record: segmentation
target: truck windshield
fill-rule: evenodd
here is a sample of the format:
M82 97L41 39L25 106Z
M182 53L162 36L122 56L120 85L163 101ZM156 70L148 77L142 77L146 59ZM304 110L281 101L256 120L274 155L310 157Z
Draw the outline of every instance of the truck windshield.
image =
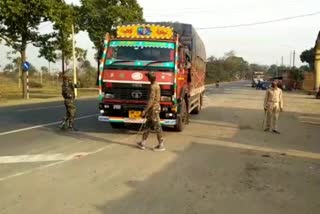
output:
M156 67L161 67L174 68L175 53L174 48L175 47L174 43L166 42L159 42L137 41L112 41L108 49L106 64L107 67L120 66L124 64L127 66L143 67L149 64ZM158 63L152 63L154 62L160 62Z

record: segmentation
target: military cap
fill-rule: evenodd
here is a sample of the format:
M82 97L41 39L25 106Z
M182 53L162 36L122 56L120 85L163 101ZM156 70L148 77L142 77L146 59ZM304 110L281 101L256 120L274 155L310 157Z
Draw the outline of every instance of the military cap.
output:
M151 71L147 73L144 75L148 77L148 79L156 79L156 76L154 72Z

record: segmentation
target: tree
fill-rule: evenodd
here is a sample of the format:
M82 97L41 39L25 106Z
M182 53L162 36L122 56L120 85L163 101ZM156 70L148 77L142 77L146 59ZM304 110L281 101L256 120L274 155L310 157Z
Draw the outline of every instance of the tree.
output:
M62 73L66 72L65 71L65 65L68 65L70 60L72 57L72 40L70 36L72 33L72 24L75 28L75 34L79 28L74 24L77 23L76 18L78 16L77 12L79 11L77 6L69 5L62 1L57 1L55 5L54 10L55 11L54 15L50 16L50 20L53 24L53 28L55 32L55 39L50 40L47 45L40 49L40 57L45 57L48 61L53 62L58 59L61 59L62 69ZM56 51L58 49L60 53Z
M42 73L49 73L49 70L47 66L41 66L40 70L41 70Z
M249 67L252 72L259 71L267 72L266 71L268 70L268 66L256 64L250 64Z
M213 56L211 56L206 60L209 62L213 62L218 59Z
M12 65L11 63L6 65L5 66L3 69L4 72L9 73L13 71L14 69L13 63Z
M86 50L76 47L75 49L75 53L78 64L78 68L77 69L79 72L80 73L82 72L83 64L86 60L87 54L87 50Z
M278 69L279 70L277 65L274 64L270 66L267 72L271 77L276 77L278 73Z
M236 52L233 50L230 51L225 53L224 56L226 58L236 56Z
M301 65L299 69L305 72L311 72L311 70L309 66L310 65Z
M291 71L293 80L298 81L296 82L301 82L304 78L303 70L299 69L294 69Z
M85 69L92 68L90 61L86 60L82 63L81 68Z
M28 44L34 44L41 43L41 45L44 45L46 41L54 35L47 34L41 35L38 32L38 28L39 24L48 20L50 15L52 5L56 1L50 0L27 0L0 0L0 38L5 41L5 44L10 47L19 52L21 57L21 62L24 62L26 59L26 49ZM22 77L23 85L23 97L26 98L26 83L25 78L26 76L24 72Z
M81 0L82 5L80 9L79 23L81 23L81 30L87 31L92 42L93 42L97 52L102 48L102 43L106 33L115 34L115 27L126 22L130 22L143 21L143 13L142 9L137 2L137 0ZM100 55L98 53L97 59L99 59Z
M35 75L36 73L40 73L39 72L36 67L32 64L30 62L30 66L29 73L31 75Z
M230 81L236 79L242 79L247 78L249 77L249 73L248 62L246 61L241 57L235 56L233 52L228 52L231 54L225 54L225 56L221 58L217 58L213 56L208 57L207 70L207 81L210 82L219 80L220 81Z
M300 56L300 60L303 62L308 63L309 66L311 70L314 70L315 54L315 50L314 48L310 48L310 49L303 51Z

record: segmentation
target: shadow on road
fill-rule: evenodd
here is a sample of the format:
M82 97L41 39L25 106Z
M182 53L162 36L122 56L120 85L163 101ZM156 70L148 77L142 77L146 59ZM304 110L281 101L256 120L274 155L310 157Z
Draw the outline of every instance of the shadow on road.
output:
M267 159L259 155L246 152L241 152L229 149L202 144L195 141L188 148L179 152L176 159L166 164L164 168L157 166L157 173L147 174L141 171L141 176L132 168L126 173L131 174L132 180L126 180L120 177L112 180L118 188L112 190L118 193L116 199L112 199L112 192L105 192L105 204L95 205L99 213L135 214L148 213L156 214L187 213L198 213L205 214L218 213L222 214L237 213L253 214L258 213L266 214L273 213L317 213L320 209L317 197L320 187L317 183L317 179L320 179L319 174L314 176L311 182L308 178L311 172L304 169L299 160L290 160L290 164L276 157Z
M270 132L264 132L263 129L264 111L252 109L238 108L214 107L207 107L200 115L192 117L192 122L187 135L198 138L205 138L213 140L218 140L230 142L234 142L243 144L258 145L286 149L293 149L314 152L320 152L320 147L319 142L320 136L319 129L320 115L316 114L302 114L294 112L284 112L280 114L279 125L279 130L281 131L281 135L276 135ZM201 132L196 133L191 130L201 130Z

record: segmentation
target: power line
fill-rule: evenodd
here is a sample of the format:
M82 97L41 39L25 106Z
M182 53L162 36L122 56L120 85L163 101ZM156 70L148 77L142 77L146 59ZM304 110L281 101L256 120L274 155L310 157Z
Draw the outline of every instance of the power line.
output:
M201 30L218 29L223 29L230 28L243 27L250 26L261 25L266 24L280 22L295 19L300 18L313 16L318 15L320 14L320 11L316 12L307 14L300 15L288 17L277 19L265 21L258 22L248 23L233 25L219 26L209 27L197 28L197 30Z

